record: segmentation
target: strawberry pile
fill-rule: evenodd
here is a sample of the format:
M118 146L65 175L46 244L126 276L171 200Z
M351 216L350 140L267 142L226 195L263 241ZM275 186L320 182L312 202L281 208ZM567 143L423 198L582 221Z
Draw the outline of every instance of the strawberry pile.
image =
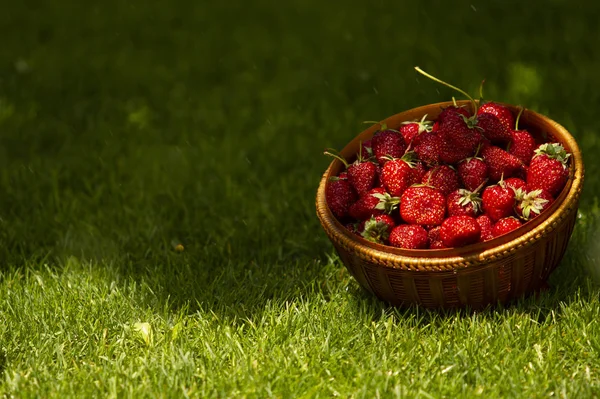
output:
M515 117L509 108L494 102L476 102L466 93L416 68L423 75L459 91L471 99L471 109L454 105L444 108L435 120L427 120L427 114L420 120L403 123L397 130L378 122L378 129L371 140L361 143L354 161L350 163L335 151L329 150L324 153L339 159L346 169L329 180L326 189L326 200L331 211L350 231L372 242L407 249L438 249L460 247L496 238L516 229L538 216L551 205L566 184L569 175L568 162L570 156L560 143L540 141L526 129L519 129L519 121L522 111Z

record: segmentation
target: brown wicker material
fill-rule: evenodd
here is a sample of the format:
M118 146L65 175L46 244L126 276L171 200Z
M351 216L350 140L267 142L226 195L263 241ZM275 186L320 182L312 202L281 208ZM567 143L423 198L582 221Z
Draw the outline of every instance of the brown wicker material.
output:
M331 213L325 199L325 187L329 177L337 175L344 167L339 160L334 160L322 177L317 193L316 202L317 214L326 233L332 242L343 263L361 286L383 300L395 305L419 304L429 308L452 308L468 306L475 309L491 304L507 302L544 287L550 274L557 266L565 253L577 216L578 203L583 183L584 168L580 150L574 139L565 128L547 117L526 109L521 116L520 125L539 138L561 143L570 154L570 179L553 205L539 216L513 232L489 241L461 248L430 250L404 250L369 242L348 231ZM397 114L383 121L391 128L398 128L403 121L419 119L427 113L429 119L435 119L442 109L452 103L439 103L420 107ZM379 126L372 126L360 134L341 151L342 156L350 160L354 158L361 142L370 139ZM516 115L517 107L507 105ZM469 104L461 100L460 104Z

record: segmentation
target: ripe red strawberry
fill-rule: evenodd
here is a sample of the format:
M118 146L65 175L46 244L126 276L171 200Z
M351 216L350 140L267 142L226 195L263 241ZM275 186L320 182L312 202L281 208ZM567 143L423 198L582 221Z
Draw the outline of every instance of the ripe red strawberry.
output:
M508 143L511 139L511 127L506 126L494 115L490 113L478 113L476 125L481 128L484 136L491 141L497 143Z
M512 215L514 211L515 197L514 191L506 186L502 180L501 182L496 185L486 187L482 195L482 207L485 214L489 216L491 220L495 222L501 219Z
M523 165L519 159L500 148L495 146L490 146L481 149L482 156L488 167L489 178L493 181L499 181L502 177L507 178L513 176Z
M516 218L511 216L512 217L506 217L501 219L495 223L492 229L492 234L494 238L495 238L510 232L518 228L522 225L520 221Z
M473 157L471 158L467 158L459 163L457 167L457 170L460 180L467 190L473 191L488 179L488 166L481 158Z
M404 192L400 206L400 212L402 219L406 222L411 224L430 225L434 226L441 224L444 218L446 210L446 203L444 195L437 189L425 186L411 186Z
M481 212L481 201L482 201L477 192L464 189L458 189L449 194L447 198L447 212L448 216L460 216L464 215L474 217Z
M493 237L492 231L493 227L493 223L489 216L485 215L481 215L476 218L476 220L479 225L481 229L481 236L480 241L486 241L492 239Z
M521 108L517 116L514 129L511 129L511 142L509 143L508 152L518 158L525 165L529 165L530 162L534 154L534 151L537 145L533 136L527 130L519 130L519 121L524 109Z
M567 165L569 156L572 154L567 154L563 146L558 143L546 143L541 145L535 150L535 154L530 163L526 178L528 190L533 190L544 189L554 197L558 195L568 180L569 172Z
M378 172L377 167L374 163L366 161L367 162L361 162L357 161L348 167L348 179L360 197L374 187L377 180L377 174Z
M427 171L427 169L425 165L422 161L416 161L413 168L412 169L412 184L417 184L421 182L423 178Z
M407 147L403 137L398 130L390 129L382 122L380 130L377 131L371 140L371 143L373 154L376 158L379 164L383 166L389 159L385 157L397 158L401 158L405 152Z
M517 214L524 220L530 220L540 215L540 213L551 205L554 199L547 191L541 189L527 192L521 191L522 192L517 191L516 195L519 199L517 203L516 210Z
M439 128L439 121L435 121L432 127L431 131L433 132L437 132Z
M438 115L437 122L440 124L444 123L444 122L449 115L456 114L462 115L466 117L467 118L471 117L471 115L469 111L463 106L452 105L445 108L443 108L442 112Z
M388 160L381 170L381 181L383 185L390 194L397 197L401 196L406 189L413 183L413 175L411 159L411 152L400 159Z
M511 188L515 192L520 189L525 190L526 185L525 181L519 178L515 177L510 177L512 178L504 179L504 183L507 188Z
M348 179L360 197L370 190L376 185L378 178L378 170L375 164L364 159L361 148L357 157L357 159L354 163L350 164L339 154L332 150L325 151L325 154L333 157L341 161L345 165L347 173Z
M339 219L345 218L348 214L349 209L358 199L358 197L348 180L337 177L332 177L328 182L325 193L327 204L334 215Z
M440 232L441 226L436 226L428 231L428 235L429 247L431 249L443 249L447 247L443 244L443 243L440 237Z
M390 233L389 240L390 245L400 248L409 249L426 249L428 242L428 235L426 230L422 226L402 224L394 228Z
M396 225L395 221L391 216L386 214L383 214L372 217L364 222L364 225L362 229L361 236L369 241L382 244L387 240L391 231Z
M511 140L508 152L516 157L525 165L529 165L530 162L534 154L534 151L537 145L534 138L530 133L525 130L516 130L511 132Z
M392 212L397 206L400 201L398 197L393 197L382 188L374 188L362 196L353 204L349 207L348 212L351 217L361 221L369 219L370 217Z
M417 137L413 143L415 152L420 160L430 166L439 164L441 154L445 149L445 144L441 136L436 133L430 132L425 132Z
M500 104L492 102L487 102L487 103L480 105L478 111L478 115L485 113L491 114L497 117L502 124L508 129L513 129L515 122L514 118L510 109Z
M470 119L465 118L462 114L455 112L447 115L444 121L440 125L438 133L445 140L446 148L441 154L441 160L446 163L453 164L465 158L473 155L481 142L483 136Z
M481 228L475 219L471 216L462 215L464 216L451 216L444 220L441 226L440 233L440 237L443 243L447 247L459 247L475 243L479 241L481 234Z
M459 188L459 179L455 170L446 165L441 165L427 171L423 177L421 183L438 189L439 189L445 197Z
M426 113L420 121L403 122L399 130L404 138L406 144L408 145L412 142L414 138L423 133L427 131L428 132L432 130L432 122L427 120L426 121L427 115Z

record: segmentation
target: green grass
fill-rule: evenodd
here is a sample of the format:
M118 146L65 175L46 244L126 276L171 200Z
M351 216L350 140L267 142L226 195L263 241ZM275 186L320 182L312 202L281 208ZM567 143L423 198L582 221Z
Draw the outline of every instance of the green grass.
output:
M599 5L561 1L499 2L358 2L289 1L276 6L271 2L145 2L111 0L74 5L69 2L11 2L0 13L0 246L0 395L7 397L411 397L598 397L600 393L600 246L600 161L594 155L600 150L598 108L600 104ZM587 169L579 220L566 257L551 279L551 291L502 308L472 314L391 308L364 293L344 269L319 225L314 208L315 189L329 160L320 154L325 147L341 147L363 128L361 121L383 118L407 108L448 99L453 93L416 75L415 64L473 93L485 77L487 98L526 105L563 123L581 144ZM179 242L186 248L181 254L173 250Z

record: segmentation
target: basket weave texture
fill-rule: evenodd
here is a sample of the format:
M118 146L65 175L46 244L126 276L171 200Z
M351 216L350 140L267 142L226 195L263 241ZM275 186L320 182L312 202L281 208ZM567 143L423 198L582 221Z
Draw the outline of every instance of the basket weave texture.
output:
M576 221L578 205L583 183L584 169L581 153L576 141L566 129L551 119L525 108L520 120L520 127L526 128L540 140L560 142L570 154L570 179L554 203L539 216L513 232L486 242L459 248L435 250L405 250L369 242L348 231L334 216L328 207L325 198L325 188L329 178L338 174L344 168L340 160L334 160L323 175L317 191L316 208L321 224L347 269L363 288L385 301L397 306L416 304L429 308L449 308L468 307L478 309L491 304L505 303L536 291L544 287L549 276L559 264L566 250ZM442 109L453 103L447 102L418 107L392 116L384 121L389 127L397 129L402 122L418 119L427 114L429 119L435 119ZM360 134L340 152L348 160L353 160L361 142L370 139L378 127L374 125ZM504 104L516 114L518 110L515 106ZM469 103L461 100L460 105Z

